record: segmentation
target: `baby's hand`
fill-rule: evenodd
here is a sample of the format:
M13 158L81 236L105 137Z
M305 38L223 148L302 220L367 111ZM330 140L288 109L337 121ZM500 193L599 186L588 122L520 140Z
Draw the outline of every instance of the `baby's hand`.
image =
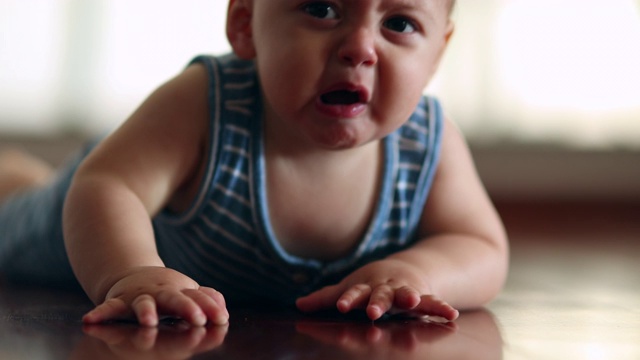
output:
M355 309L364 309L370 319L377 320L384 314L388 312L395 314L399 313L414 316L438 316L450 321L455 320L459 314L452 306L430 294L429 287L422 278L419 270L398 260L383 260L371 263L357 270L345 278L338 284L326 287L299 299L296 304L301 311L310 312L335 307L340 311L345 313Z
M227 324L229 316L224 299L221 293L211 288L199 286L195 281L177 271L160 267L145 267L132 272L115 283L107 294L104 302L88 313L83 318L83 323L94 324L114 320L129 318L135 318L142 326L156 326L159 321L159 316L164 315L179 317L193 325L202 326L209 322L219 325Z

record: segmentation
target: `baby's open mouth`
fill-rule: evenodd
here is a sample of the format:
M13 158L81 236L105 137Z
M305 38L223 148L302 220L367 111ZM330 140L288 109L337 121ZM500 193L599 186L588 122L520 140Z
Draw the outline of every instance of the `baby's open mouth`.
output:
M363 102L361 100L361 96L360 92L356 91L342 90L335 90L321 95L321 100L324 104L331 105L350 105Z

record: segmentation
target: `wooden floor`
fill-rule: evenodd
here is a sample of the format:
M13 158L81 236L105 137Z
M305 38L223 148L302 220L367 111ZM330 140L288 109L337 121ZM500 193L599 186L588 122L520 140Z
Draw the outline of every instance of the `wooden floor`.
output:
M510 234L512 246L512 267L506 290L489 308L496 316L504 343L504 359L640 359L640 204L573 204L506 205L500 208Z
M255 359L592 359L640 359L640 205L602 204L499 204L511 238L512 263L509 281L500 297L483 310L464 314L453 324L446 325L422 321L388 320L374 323L358 317L344 318L331 314L309 317L289 311L232 310L230 326L194 329L178 322L164 324L158 329L142 329L130 324L83 327L78 319L91 306L82 295L39 289L0 288L0 359L184 359L188 358Z

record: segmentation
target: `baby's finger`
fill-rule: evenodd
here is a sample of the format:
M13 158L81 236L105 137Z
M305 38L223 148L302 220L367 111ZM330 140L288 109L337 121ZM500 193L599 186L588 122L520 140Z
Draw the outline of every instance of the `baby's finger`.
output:
M394 302L394 291L389 285L383 284L373 289L366 311L368 316L372 320L376 320L378 319L391 308Z
M420 303L421 299L421 294L417 290L409 286L405 286L395 291L394 304L394 308L401 310L410 310L416 307Z
M125 303L121 299L113 298L106 301L95 308L83 316L82 321L87 324L96 324L111 320L123 318L129 315L130 311Z
M164 291L156 294L156 300L158 308L163 314L180 317L191 324L197 326L203 326L207 323L207 318L198 304L192 299L181 292L169 291Z
M300 311L307 312L311 312L334 307L338 298L341 293L341 289L336 285L335 285L325 287L306 296L300 298L296 301L296 305Z
M158 325L159 320L158 319L157 307L156 302L152 296L147 294L144 294L139 296L132 302L131 306L134 313L140 325L143 326L153 327Z
M218 291L212 288L208 287L201 286L198 290L206 294L212 298L218 305L218 306L222 307L226 309L226 302L224 296Z
M411 311L421 315L436 316L441 317L449 321L453 321L459 316L459 312L454 308L446 302L435 297L430 295L422 295L420 303Z
M340 312L345 313L357 308L364 308L366 305L372 292L371 286L366 284L358 284L351 287L341 295L337 302L336 306Z
M222 306L216 301L212 295L214 294L201 288L200 290L189 289L183 291L184 294L192 299L200 308L205 315L207 319L216 325L223 325L227 323L229 318L229 314L224 304L224 300L222 300ZM204 324L196 324L199 325L206 325ZM211 290L215 292L212 288Z

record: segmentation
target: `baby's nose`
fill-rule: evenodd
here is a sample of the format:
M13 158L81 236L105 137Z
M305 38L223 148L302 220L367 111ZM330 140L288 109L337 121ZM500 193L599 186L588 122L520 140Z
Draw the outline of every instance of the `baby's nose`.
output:
M341 60L352 66L361 66L359 65L371 66L376 64L378 60L375 44L375 37L371 29L365 28L358 28L345 35L341 43L338 51L338 55Z

